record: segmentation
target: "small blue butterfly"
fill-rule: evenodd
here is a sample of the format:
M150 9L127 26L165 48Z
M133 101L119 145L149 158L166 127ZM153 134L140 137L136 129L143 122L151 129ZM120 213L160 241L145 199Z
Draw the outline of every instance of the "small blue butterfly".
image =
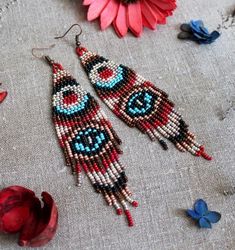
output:
M217 223L221 218L221 214L217 212L213 211L209 211L208 208L207 204L204 200L200 199L199 199L195 202L194 206L194 210L189 209L186 211L187 215L198 222L198 226L201 228L212 228L211 222L212 223Z

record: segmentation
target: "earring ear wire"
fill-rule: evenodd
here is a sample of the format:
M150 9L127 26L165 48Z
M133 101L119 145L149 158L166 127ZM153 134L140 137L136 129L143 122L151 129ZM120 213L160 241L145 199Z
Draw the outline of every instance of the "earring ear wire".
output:
M35 53L35 51L38 51L47 50L51 49L55 47L55 44L53 44L47 47L36 48L32 48L31 52L34 57L40 59L44 59L50 64L48 65L52 65L54 61L55 60L52 60L49 56L45 55L47 56L44 55L40 56Z
M78 26L80 30L78 34L75 36L76 46L80 46L81 44L79 40L79 38L83 31L80 25L76 23L72 25L71 25L69 29L61 36L54 37L54 39L60 39L65 37L73 28L73 27Z

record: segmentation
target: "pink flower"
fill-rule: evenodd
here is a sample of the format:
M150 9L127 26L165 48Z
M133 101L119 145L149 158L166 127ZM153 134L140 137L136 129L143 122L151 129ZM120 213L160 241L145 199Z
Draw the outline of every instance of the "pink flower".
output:
M176 7L176 0L84 0L83 5L89 6L87 16L88 21L92 21L100 16L100 21L101 31L113 24L115 30L117 34L121 37L125 36L129 30L137 37L141 36L143 28L144 27L154 30L158 24L166 24L166 16L172 15L173 11Z

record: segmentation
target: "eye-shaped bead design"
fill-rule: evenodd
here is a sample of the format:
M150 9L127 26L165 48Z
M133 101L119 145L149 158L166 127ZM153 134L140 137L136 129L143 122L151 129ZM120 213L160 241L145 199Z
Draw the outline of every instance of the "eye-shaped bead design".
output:
M165 151L167 146L162 137L164 137L170 140L177 148L179 150L183 152L187 151L196 156L201 156L208 160L212 159L205 151L203 146L197 143L195 139L195 135L188 130L188 125L183 121L182 117L174 108L174 103L169 100L167 94L152 83L148 81L131 69L121 64L116 64L113 62L90 51L83 47L78 47L76 50L82 65L84 68L92 84L100 98L102 99L113 112L131 127L136 127L141 131L149 136L151 140L158 140Z
M102 150L108 142L110 138L109 137L107 133L103 130L98 129L89 127L79 131L75 134L75 138L73 139L71 143L71 147L73 148L74 153L91 156L92 154L96 154Z
M130 95L126 105L126 113L130 115L132 117L137 117L141 116L142 117L146 115L148 115L153 111L155 102L154 97L152 94L147 91L142 91L136 92Z

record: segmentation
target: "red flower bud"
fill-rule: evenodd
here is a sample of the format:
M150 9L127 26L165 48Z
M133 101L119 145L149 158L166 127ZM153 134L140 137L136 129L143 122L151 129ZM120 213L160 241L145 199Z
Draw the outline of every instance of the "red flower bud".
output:
M19 246L25 246L36 247L43 246L51 240L55 234L57 228L58 218L58 213L57 208L50 194L43 192L42 195L44 205L45 206L41 207L41 203L39 199L35 196L34 192L30 190L23 187L17 186L13 186L2 190L0 193L0 231L7 233L19 233Z

